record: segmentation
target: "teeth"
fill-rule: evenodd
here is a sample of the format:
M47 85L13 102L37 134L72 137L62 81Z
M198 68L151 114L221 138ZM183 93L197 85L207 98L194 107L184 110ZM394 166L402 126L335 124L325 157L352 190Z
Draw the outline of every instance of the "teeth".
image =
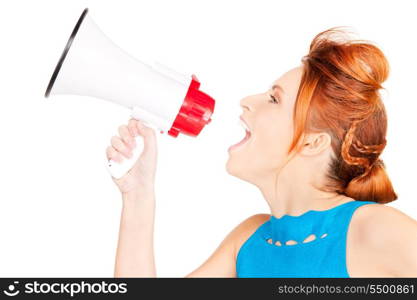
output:
M240 124L246 131L250 132L250 130L246 124L245 122L244 122L240 119L239 118Z

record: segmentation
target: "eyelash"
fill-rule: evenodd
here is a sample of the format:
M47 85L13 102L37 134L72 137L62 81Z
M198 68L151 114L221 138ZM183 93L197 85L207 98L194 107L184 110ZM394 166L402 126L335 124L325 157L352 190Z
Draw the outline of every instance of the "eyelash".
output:
M279 103L279 101L272 95L270 95L271 100L269 100L269 102L274 103Z

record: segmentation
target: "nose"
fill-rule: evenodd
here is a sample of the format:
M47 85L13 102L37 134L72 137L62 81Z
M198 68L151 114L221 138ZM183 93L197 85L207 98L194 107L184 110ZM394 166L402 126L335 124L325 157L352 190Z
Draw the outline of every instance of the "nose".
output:
M240 105L244 111L246 110L250 111L252 110L250 101L250 97L246 97L242 99L241 98Z

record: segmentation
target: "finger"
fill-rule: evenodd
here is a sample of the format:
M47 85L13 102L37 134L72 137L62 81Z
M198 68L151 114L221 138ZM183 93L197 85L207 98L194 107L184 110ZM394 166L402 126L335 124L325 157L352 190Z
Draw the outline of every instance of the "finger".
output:
M133 135L134 136L138 136L139 134L137 127L137 120L132 118L132 119L129 120L128 125L129 130Z
M121 163L123 159L122 155L118 152L112 146L108 146L110 147L107 147L106 152L107 159L110 160L117 161L115 162Z
M141 135L146 138L153 137L155 137L155 131L151 128L145 125L142 121L138 120L137 121L137 126L136 126L139 133Z
M122 153L125 157L130 158L132 157L132 152L130 148L122 141L120 137L116 136L113 136L111 139L111 144L118 152Z
M119 134L123 141L123 142L129 146L129 148L133 148L135 144L135 141L128 128L126 125L121 125L118 129Z

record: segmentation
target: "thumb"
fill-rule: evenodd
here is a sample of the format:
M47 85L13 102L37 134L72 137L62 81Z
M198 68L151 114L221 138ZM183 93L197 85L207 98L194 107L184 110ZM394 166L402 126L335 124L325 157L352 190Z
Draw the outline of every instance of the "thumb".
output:
M154 151L156 146L156 137L155 130L145 125L142 121L138 120L137 123L137 127L139 135L143 136L144 142L144 153L148 153L150 151Z

